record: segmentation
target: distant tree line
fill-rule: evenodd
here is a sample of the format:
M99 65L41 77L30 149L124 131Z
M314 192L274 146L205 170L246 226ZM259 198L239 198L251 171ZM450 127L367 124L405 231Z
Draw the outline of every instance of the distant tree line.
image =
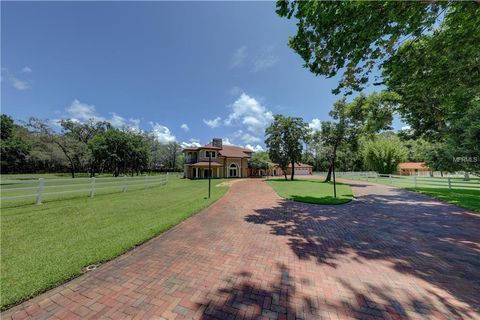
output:
M72 177L81 172L88 172L91 176L108 173L114 176L125 175L136 175L147 172L160 171L182 171L183 162L180 144L175 142L164 144L160 143L152 133L139 131L128 128L119 129L114 127L108 122L91 120L85 123L65 119L60 121L58 129L52 127L48 122L35 118L31 118L25 123L21 124L15 123L9 115L1 114L1 173L29 173L70 172Z
M312 165L314 170L327 172L326 181L330 180L334 163L337 171L360 171L371 170L385 174L396 173L399 162L425 162L431 171L449 172L462 171L480 174L480 158L477 150L480 140L479 117L474 117L465 126L467 132L457 134L471 135L471 139L465 139L457 145L441 139L435 140L412 135L410 128L396 132L392 131L393 117L401 102L398 94L386 91L368 95L361 94L349 102L344 98L336 101L330 113L331 120L321 122L320 128L313 130L300 118L275 115L273 123L266 129L266 142L269 159L277 164L285 171L290 163L301 162ZM458 154L474 155L466 161L460 161L456 158ZM456 141L457 138L450 137L451 141ZM295 178L292 172L291 179Z

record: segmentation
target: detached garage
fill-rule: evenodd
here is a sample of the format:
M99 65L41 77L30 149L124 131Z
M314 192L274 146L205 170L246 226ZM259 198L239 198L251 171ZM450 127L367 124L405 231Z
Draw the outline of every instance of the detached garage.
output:
M297 175L312 175L312 171L313 167L311 165L300 163L295 163L295 167L294 174ZM287 170L287 175L289 175L291 174L292 166L291 164L290 164Z

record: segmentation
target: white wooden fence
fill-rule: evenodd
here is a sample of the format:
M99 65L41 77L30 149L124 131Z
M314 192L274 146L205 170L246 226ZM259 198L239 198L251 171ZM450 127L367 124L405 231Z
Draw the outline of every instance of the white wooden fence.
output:
M357 180L363 180L373 182L386 184L403 187L410 187L417 188L421 187L436 188L461 189L471 189L480 190L480 178L476 177L468 177L467 179L463 177L444 177L414 176L406 176L386 174L379 174L373 171L366 172L335 172L336 177ZM315 172L316 175L326 176L328 172Z
M119 192L127 192L129 188L144 189L153 186L163 185L168 184L169 174L158 176L132 176L98 178L94 177L90 178L60 179L47 179L41 178L33 180L21 180L3 181L0 189L1 201L9 201L21 199L35 199L35 205L41 205L44 198L50 196L56 196L70 194L79 194L83 193L93 198L99 190L113 190L118 189Z

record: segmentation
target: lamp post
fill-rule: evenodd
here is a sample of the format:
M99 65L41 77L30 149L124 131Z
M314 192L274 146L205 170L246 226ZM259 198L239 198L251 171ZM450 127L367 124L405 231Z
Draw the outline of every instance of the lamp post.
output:
M211 194L211 177L212 173L211 166L211 151L209 154L209 165L208 169L209 167L208 176L209 181L208 184L208 197L210 200Z
M332 169L333 177L334 193L334 198L336 198L336 184L335 167L335 158L332 154Z

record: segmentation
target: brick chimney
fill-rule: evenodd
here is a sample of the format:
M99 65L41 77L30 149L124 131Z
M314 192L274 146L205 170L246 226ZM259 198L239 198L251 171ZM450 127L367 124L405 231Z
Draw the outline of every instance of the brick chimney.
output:
M222 145L222 139L220 138L213 138L212 141L212 146L215 147L223 148Z

